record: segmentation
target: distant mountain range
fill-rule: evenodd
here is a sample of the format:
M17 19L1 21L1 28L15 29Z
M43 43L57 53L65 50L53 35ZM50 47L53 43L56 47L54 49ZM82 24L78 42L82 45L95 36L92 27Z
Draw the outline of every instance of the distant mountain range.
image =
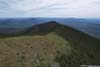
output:
M18 33L22 31L25 31L26 29L38 24L46 23L50 21L54 21L65 25L68 26L69 26L85 33L92 36L100 39L100 19L89 19L75 18L3 18L1 19L0 20L0 33L8 33L6 34L11 33Z

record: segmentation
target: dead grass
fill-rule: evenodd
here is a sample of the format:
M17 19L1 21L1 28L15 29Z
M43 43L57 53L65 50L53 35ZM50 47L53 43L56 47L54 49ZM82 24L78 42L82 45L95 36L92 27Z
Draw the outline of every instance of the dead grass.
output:
M42 36L30 36L14 37L10 38L0 39L0 67L49 67L51 64L55 62L55 60L54 62L55 57L59 55L59 56L64 53L68 54L69 55L71 48L71 47L67 41L60 37L52 33L50 33L50 34ZM66 45L67 47L67 52L66 49Z

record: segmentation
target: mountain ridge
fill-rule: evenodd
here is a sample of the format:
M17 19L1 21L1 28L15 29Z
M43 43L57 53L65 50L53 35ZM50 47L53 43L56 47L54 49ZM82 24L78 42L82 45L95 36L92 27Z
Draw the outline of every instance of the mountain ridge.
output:
M73 29L74 31L80 32L81 34L86 35L93 38L98 39L99 39L76 29L75 28L59 23L55 21L51 21L46 23L41 23L42 24L35 25L29 28L27 30L30 30L31 33L33 28L33 30L36 30L36 28L39 28L42 31L48 28L47 27L50 27L50 30L51 28L54 28L58 26L58 27L62 27L63 28L65 27L65 28ZM55 30L55 29L52 29ZM67 31L65 30L65 31ZM43 28L43 29L42 28ZM41 29L42 29L42 30ZM27 32L28 33L28 32Z

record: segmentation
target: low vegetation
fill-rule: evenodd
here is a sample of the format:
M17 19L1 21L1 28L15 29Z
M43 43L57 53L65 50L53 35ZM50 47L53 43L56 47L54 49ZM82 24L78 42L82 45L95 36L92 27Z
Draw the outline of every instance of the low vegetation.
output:
M60 37L52 33L49 34L44 36L30 36L14 37L10 38L0 39L0 67L50 67L54 62L55 64L55 59L58 55L58 57L62 55L63 54L69 55L71 50L71 47L67 41Z

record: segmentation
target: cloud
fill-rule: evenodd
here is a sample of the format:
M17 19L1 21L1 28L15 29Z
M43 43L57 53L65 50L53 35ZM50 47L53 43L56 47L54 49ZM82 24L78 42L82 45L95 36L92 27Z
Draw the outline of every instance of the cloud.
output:
M50 0L8 0L10 1L6 0L0 0L0 17L41 17L39 16L44 17L76 17L91 18L99 18L100 16L100 0L52 0L54 1Z

